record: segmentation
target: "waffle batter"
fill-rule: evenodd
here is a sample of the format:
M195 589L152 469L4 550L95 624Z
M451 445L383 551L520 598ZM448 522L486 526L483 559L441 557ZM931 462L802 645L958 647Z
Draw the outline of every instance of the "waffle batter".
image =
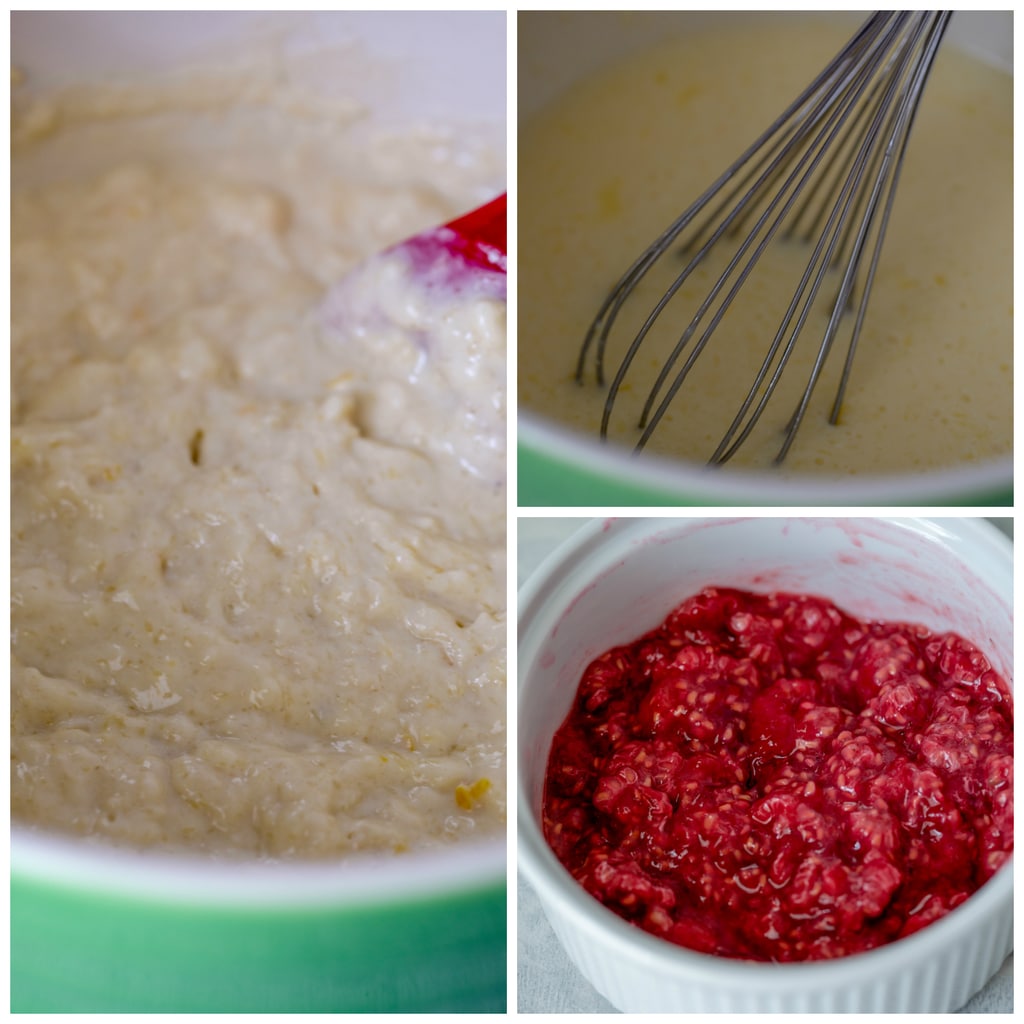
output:
M272 75L76 91L58 99L29 98L16 109L12 247L12 815L15 821L141 847L280 858L397 852L501 833L505 812L505 305L492 299L428 295L397 259L362 260L491 196L501 171L479 147L426 131L369 141L359 110L306 104Z

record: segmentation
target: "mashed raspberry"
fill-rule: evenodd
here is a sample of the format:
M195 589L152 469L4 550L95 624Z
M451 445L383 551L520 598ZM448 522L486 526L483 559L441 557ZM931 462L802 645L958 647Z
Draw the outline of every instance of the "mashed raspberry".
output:
M962 903L1009 858L1013 845L1013 703L1008 686L979 650L959 636L901 623L859 621L819 597L708 588L685 602L652 633L601 655L586 669L572 709L555 736L547 771L544 802L544 834L560 860L591 894L626 919L665 939L702 952L752 960L789 961L824 959L865 950L910 934Z

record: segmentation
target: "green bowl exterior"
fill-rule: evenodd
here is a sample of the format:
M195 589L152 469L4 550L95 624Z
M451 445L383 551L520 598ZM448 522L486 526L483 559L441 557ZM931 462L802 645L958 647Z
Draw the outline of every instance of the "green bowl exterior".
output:
M507 978L505 882L459 894L431 895L357 907L216 907L86 892L15 875L11 884L11 1011L22 1012L505 1012Z
M655 489L624 482L580 466L546 456L520 443L517 447L517 498L519 506L636 506L691 505L708 504L693 497L682 497Z
M577 506L611 507L618 506L715 506L723 504L722 500L708 495L688 494L661 489L634 482L626 482L579 465L573 465L562 459L551 457L526 444L518 444L517 449L517 498L519 506ZM951 506L1013 507L1013 488L1009 487L974 492L968 495L950 496L945 503ZM727 505L742 505L734 498L728 498ZM772 502L751 501L746 504L772 504Z

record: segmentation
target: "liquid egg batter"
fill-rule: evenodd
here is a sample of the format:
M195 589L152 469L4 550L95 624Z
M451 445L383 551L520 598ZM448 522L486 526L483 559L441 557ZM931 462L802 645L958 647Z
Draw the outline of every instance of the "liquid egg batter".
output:
M848 39L851 25L827 20L734 18L667 40L577 83L521 126L519 146L519 399L523 406L597 438L607 390L596 385L591 362L584 387L573 379L581 343L605 297L632 262L786 107ZM848 316L785 465L787 472L837 474L922 472L1004 456L1012 452L1012 76L946 44L939 52L918 111L839 425L827 423L845 355ZM811 253L811 245L773 243L645 448L650 451L705 463L721 440L755 377ZM735 248L728 246L688 281L652 330L617 400L609 428L610 440L633 447L640 410L660 367ZM731 465L765 467L773 461L804 386L828 318L815 308L779 392ZM605 376L612 378L630 341L685 262L672 252L661 260L626 304L610 337ZM839 278L826 279L822 292L834 294Z

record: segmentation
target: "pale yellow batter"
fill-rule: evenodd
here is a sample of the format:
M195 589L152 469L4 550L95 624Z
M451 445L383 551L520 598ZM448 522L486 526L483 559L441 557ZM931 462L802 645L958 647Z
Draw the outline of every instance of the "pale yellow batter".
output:
M637 255L762 131L846 40L851 26L803 18L755 22L738 15L717 26L681 35L578 83L521 127L519 147L519 395L521 404L596 437L605 395L590 376L582 389L572 381L579 346L606 293ZM833 474L921 471L1005 455L1012 450L1012 82L1009 75L945 47L940 53L919 112L840 426L826 424L843 353L836 351L785 465L787 471ZM802 246L775 247L759 276L746 285L740 303L721 326L647 449L703 462L711 455L753 379L810 252ZM714 279L705 274L688 283L653 332L616 406L610 436L632 448L640 408L655 373ZM802 359L733 465L770 465L806 378L811 348L805 339ZM607 361L613 373L631 337L683 264L668 258L649 277L620 318ZM804 331L815 350L825 323L819 318Z
M18 822L163 849L294 858L399 851L500 834L505 821L505 307L489 298L450 300L425 294L397 260L359 261L492 195L495 167L470 141L416 131L371 142L343 102L319 111L262 78L218 89L134 84L128 91L91 90L17 109L12 215L12 816Z

